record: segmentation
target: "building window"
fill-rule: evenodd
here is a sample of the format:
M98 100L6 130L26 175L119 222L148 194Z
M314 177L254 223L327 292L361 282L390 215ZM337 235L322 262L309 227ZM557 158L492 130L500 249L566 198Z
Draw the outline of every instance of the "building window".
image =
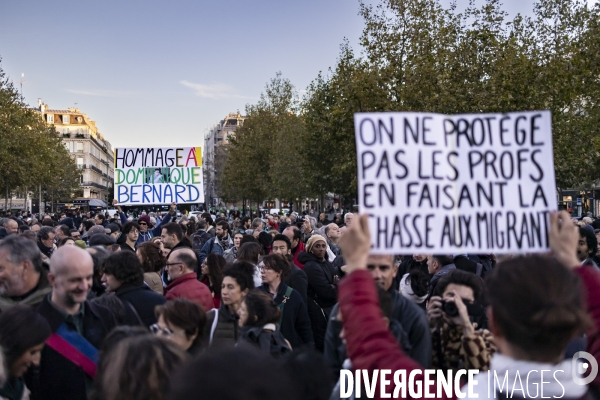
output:
M63 124L69 124L70 122L70 116L68 115L63 115L63 121L62 119Z
M63 131L64 134L69 134L70 132L70 128L64 128Z
M84 158L82 157L77 157L76 160L77 166L78 168L82 168L84 163Z
M77 142L77 144L76 148L77 152L83 152L83 143L81 142Z
M47 114L47 122L50 123L54 123L54 114Z

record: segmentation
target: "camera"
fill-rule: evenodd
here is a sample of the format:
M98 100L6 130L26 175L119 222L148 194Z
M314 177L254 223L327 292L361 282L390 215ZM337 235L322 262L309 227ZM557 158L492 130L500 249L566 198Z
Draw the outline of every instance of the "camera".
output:
M442 300L442 310L447 316L451 318L455 317L459 315L459 311L454 301L446 301ZM476 303L471 303L465 302L465 307L466 305L468 315L471 317L478 317L484 315L484 309L480 304Z
M459 311L454 301L443 301L442 299L442 309L445 314L449 317L455 317L459 315Z

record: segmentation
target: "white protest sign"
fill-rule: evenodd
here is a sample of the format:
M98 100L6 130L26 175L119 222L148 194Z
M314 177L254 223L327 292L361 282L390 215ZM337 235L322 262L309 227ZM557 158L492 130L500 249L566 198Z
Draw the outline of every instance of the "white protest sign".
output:
M355 113L355 127L357 150L359 204L362 212L370 214L370 226L374 253L413 254L433 253L449 254L464 253L520 253L549 251L548 230L549 213L557 209L551 126L551 115L549 111L500 114L443 115L439 114L402 112L392 113Z
M119 204L126 205L183 203L204 203L202 159L202 152L200 147L188 147L184 148L115 148L114 168L115 174L115 195Z

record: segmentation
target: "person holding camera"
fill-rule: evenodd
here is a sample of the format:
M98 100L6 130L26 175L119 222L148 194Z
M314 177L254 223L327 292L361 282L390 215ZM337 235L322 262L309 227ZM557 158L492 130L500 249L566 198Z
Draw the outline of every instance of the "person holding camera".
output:
M440 278L433 296L429 300L427 308L427 316L432 331L433 367L444 370L475 369L482 371L489 370L491 357L497 350L492 334L486 329L478 329L478 323L472 322L483 318L485 311L481 303L483 288L483 281L474 274L456 269Z

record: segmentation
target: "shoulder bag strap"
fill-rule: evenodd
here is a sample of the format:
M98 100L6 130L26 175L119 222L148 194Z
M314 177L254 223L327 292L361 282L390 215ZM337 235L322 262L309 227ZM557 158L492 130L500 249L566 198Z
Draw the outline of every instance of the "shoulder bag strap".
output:
M128 301L123 301L124 304L132 311L138 322L140 326L146 327L145 326L137 311L133 305Z
M209 340L209 344L212 344L214 333L216 329L218 322L219 313L219 309L217 308L214 309L215 313L214 320L213 320L210 332Z

